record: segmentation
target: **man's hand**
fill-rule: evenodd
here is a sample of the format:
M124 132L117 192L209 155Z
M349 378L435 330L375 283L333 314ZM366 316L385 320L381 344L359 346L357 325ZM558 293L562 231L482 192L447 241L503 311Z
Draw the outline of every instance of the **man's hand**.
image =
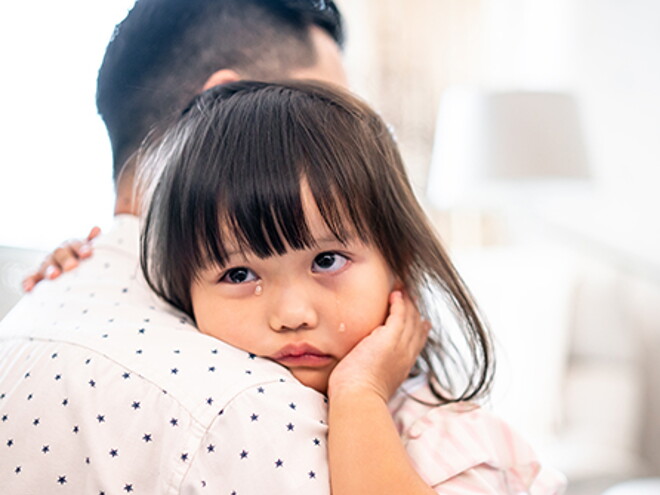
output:
M87 237L82 240L73 240L67 241L46 257L37 270L37 271L29 275L23 280L22 285L24 291L29 292L41 281L45 279L52 280L60 276L63 272L72 270L78 266L80 260L86 259L92 255L92 246L91 241L101 233L100 227L94 226L91 230Z

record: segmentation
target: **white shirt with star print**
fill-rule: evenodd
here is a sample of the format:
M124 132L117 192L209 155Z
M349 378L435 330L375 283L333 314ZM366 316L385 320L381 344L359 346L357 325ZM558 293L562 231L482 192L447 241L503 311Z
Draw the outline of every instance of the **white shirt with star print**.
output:
M330 494L326 448L326 406L324 396L296 382L285 368L231 347L199 332L187 319L157 299L148 289L138 269L138 218L127 215L117 217L112 231L97 240L94 256L54 282L41 283L15 307L0 324L0 492L10 494L214 494Z

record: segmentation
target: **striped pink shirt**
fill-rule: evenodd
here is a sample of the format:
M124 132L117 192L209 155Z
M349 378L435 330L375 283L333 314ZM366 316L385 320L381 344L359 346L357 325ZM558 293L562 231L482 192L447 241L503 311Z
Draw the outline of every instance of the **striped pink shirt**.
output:
M563 493L566 483L564 476L550 468L543 466L527 442L502 420L472 403L460 403L434 407L420 404L400 392L390 401L390 410L414 466L423 479L438 493L446 495L557 495ZM405 389L416 398L429 402L436 402L427 385L416 380L405 383Z

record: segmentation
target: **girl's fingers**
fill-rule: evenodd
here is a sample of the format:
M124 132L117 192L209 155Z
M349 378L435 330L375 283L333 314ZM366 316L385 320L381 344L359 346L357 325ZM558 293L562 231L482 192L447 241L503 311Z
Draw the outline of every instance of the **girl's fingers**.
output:
M416 354L421 351L426 341L430 329L430 325L427 321L423 320L415 304L410 297L400 291L393 291L390 296L390 312L381 330L388 334L392 345L396 345Z
M27 276L22 282L22 287L25 292L30 292L38 283L47 278L48 279L56 278L61 272L58 273L59 269L54 265L53 256L49 255L43 261L37 271Z
M30 292L36 285L38 283L44 278L40 271L30 275L29 275L23 279L22 283L22 287L25 292Z
M78 249L77 249L76 253L79 259L84 259L90 257L92 254L92 248L91 244L87 243L82 243Z
M403 294L399 291L393 291L390 295L390 303L389 314L385 322L385 326L395 326L398 324L403 324L405 321L405 316L406 310L403 298Z
M401 337L404 344L416 355L421 351L426 342L431 326L430 322L422 318L416 305L408 296L404 296L405 316L405 323L401 333Z
M421 320L421 316L415 304L409 296L404 295L402 299L403 304L404 326L404 331L407 333L417 330Z
M40 282L45 279L52 280L60 276L63 272L71 270L78 266L80 260L90 257L93 251L91 241L100 235L101 230L98 226L94 226L84 240L78 241L67 241L44 259L37 271L26 276L22 282L22 287L25 292L29 292Z
M73 241L55 250L53 254L53 265L62 271L68 271L78 266L78 258L77 251L82 243L79 241Z
M87 241L90 241L97 237L101 233L101 229L97 226L94 226L90 231L90 232L87 237Z

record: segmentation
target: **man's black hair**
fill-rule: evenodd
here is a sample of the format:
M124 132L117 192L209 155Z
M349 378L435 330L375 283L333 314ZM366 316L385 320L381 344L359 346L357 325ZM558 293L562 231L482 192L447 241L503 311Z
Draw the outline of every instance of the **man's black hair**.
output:
M269 80L285 77L291 70L312 66L316 61L316 54L310 39L309 27L316 25L326 31L341 48L343 44L343 29L341 17L332 0L138 0L127 16L116 28L109 44L98 76L97 93L97 108L107 127L113 150L113 176L116 181L124 165L150 131L174 118L201 89L208 78L218 69L231 68L245 78Z

